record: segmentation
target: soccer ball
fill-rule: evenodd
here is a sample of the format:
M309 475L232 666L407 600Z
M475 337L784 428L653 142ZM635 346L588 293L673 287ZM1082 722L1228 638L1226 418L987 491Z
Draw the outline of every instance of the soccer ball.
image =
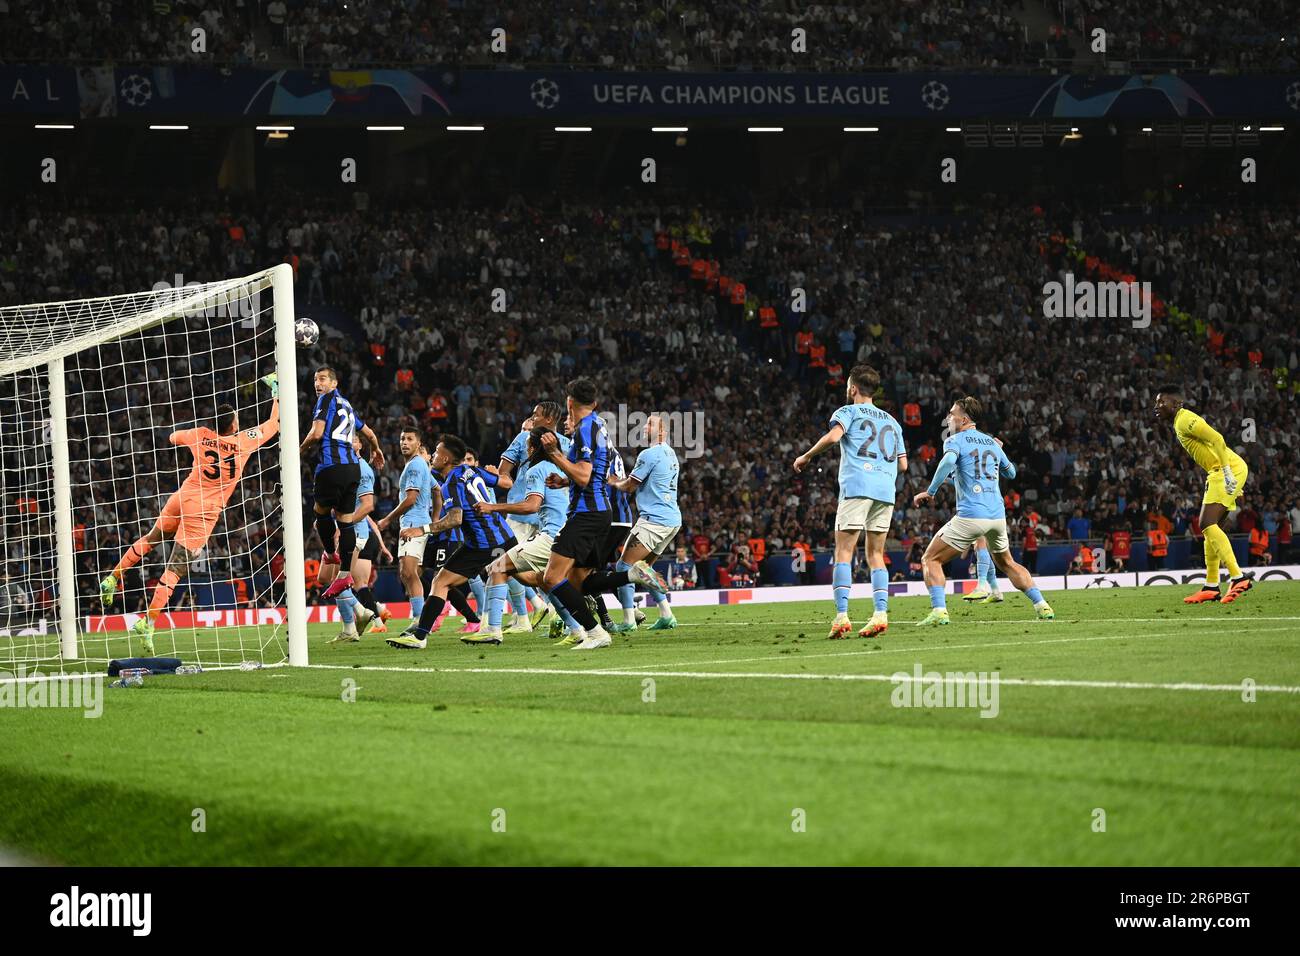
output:
M309 347L315 344L319 339L320 331L316 322L310 318L302 317L295 320L294 329L295 340L300 347Z

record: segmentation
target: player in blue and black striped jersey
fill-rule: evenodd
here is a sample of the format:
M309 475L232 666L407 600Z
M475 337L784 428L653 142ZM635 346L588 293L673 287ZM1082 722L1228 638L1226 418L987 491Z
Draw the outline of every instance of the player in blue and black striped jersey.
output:
M331 562L350 569L357 536L350 522L336 521L336 516L350 514L354 509L361 473L358 453L353 447L353 435L361 434L373 450L370 463L377 469L384 466L384 456L375 433L359 417L351 405L339 392L337 373L327 365L315 371L314 384L317 397L311 428L300 447L300 457L305 458L320 444L320 455L315 471L313 492L315 527L324 547L328 550L338 533L337 559ZM343 574L332 583L324 596L331 597L352 585L351 574Z
M597 394L595 383L588 378L577 378L566 385L568 420L572 427L572 443L566 455L554 434L545 435L542 440L548 459L559 468L564 476L548 475L547 487L570 487L570 498L566 523L555 540L542 580L544 588L561 602L585 632L573 649L591 649L610 646L612 639L585 603L582 592L583 582L592 573L605 565L605 545L611 522L608 482L610 463L610 447L605 422L596 414ZM659 582L635 567L629 576L631 580L656 591L660 590Z
M403 529L403 536L433 535L453 527L459 528L463 540L435 576L418 622L398 636L388 639L387 643L396 648L422 649L427 646L427 635L441 614L450 590L479 575L495 558L515 545L516 541L500 515L491 513L483 514L473 508L476 502L496 500L490 489L496 476L465 462L467 447L458 436L446 434L438 442L432 462L433 471L441 478L447 501L445 516L420 528Z

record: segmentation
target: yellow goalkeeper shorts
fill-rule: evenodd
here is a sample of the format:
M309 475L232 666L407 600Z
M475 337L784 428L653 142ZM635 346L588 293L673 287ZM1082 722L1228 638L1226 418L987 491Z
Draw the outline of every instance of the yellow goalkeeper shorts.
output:
M1229 511L1237 510L1237 500L1242 494L1248 474L1248 468L1243 461L1240 466L1234 467L1233 472L1237 482L1236 494L1229 495L1225 487L1222 471L1217 469L1207 475L1206 484L1202 505L1213 503L1222 505Z

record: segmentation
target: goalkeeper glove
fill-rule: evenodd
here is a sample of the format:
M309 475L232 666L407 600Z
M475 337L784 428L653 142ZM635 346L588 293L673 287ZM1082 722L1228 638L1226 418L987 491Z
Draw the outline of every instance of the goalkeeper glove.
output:
M1222 470L1225 489L1229 495L1236 495L1238 486L1237 480L1231 468L1223 466Z
M278 398L278 375L274 372L262 377L261 381L270 388L273 398Z

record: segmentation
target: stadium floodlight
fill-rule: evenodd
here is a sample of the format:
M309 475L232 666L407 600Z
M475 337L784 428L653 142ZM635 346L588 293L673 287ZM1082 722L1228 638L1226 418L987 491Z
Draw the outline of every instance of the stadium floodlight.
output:
M879 131L879 127L844 127L843 132L870 132L874 133Z
M366 125L366 131L394 131L399 132L405 130L405 126L399 125Z
M553 128L555 132L591 132L593 128L588 126L557 126Z
M169 568L181 574L152 634L157 654L210 668L271 663L308 664L292 268L283 264L247 277L203 284L160 283L150 292L0 308L0 502L0 554L6 557L8 598L0 622L0 670L35 669L42 673L102 672L107 661L149 653L126 628L142 619L150 596L161 593L151 583ZM151 531L173 495L190 477L200 508L183 505L164 539L125 559ZM222 404L235 409L237 429L220 437L187 429L222 428L215 415ZM113 575L115 564L125 569L108 608L102 608L101 581ZM262 379L274 371L279 394L278 435L270 436L272 385ZM234 445L249 449L240 476L238 455L221 456ZM283 559L283 601L272 570Z
M34 128L40 130L66 130L75 129L75 124L41 124L39 123L34 125Z
M689 128L684 126L658 126L654 127L651 127L651 132L660 133L685 133L689 131Z
M747 131L751 133L780 133L784 131L784 127L747 127Z
M189 125L168 124L151 124L149 127L150 130L159 131L184 131L190 129Z
M461 125L446 125L446 130L450 132L480 132L485 130L485 126Z

